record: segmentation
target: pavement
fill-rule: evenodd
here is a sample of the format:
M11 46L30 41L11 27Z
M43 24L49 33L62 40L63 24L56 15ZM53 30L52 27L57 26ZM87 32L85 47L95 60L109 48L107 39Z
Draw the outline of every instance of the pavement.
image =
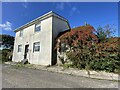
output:
M90 71L85 70L81 70L77 68L65 68L62 66L56 66L56 65L48 67L43 66L39 65L32 65L31 67L31 64L29 64L24 66L27 66L25 67L39 69L43 70L47 70L48 71L60 73L74 75L75 76L79 76L91 78L101 79L114 80L118 81L119 80L120 82L120 78L119 74L104 72L106 71L94 71L88 70Z
M56 72L52 72L48 71L35 69L23 67L18 68L14 66L8 65L3 64L2 67L2 88L118 88L118 83L117 81L103 80L89 78L77 76L70 75L57 73Z

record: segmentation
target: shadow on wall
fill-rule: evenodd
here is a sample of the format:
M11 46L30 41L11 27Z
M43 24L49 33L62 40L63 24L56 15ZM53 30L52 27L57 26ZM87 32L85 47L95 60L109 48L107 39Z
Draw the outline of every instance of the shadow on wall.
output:
M57 49L53 50L52 55L53 59L52 57L52 65L56 65L57 63L57 50L55 50Z

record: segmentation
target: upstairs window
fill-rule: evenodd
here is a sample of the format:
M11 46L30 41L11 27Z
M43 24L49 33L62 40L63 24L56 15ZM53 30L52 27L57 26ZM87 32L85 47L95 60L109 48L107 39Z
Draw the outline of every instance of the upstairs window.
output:
M41 30L41 24L39 23L38 22L35 26L35 32L37 32Z
M22 37L23 35L23 30L20 30L20 32L19 36Z
M18 52L21 52L22 50L22 45L18 45Z
M33 46L33 52L40 51L40 42L35 42Z

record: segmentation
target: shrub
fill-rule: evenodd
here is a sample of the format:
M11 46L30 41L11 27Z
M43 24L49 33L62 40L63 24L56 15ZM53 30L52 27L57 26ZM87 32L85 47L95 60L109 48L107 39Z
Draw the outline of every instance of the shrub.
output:
M72 61L73 66L76 66L77 68L89 70L96 70L100 71L115 72L119 72L120 70L120 54L118 52L119 48L116 52L115 51L112 47L112 49L114 52L112 52L106 49L110 48L108 47L105 49L101 49L96 45L92 45L91 48L87 49L89 48L85 48L81 49L77 48L75 49L74 47L74 50L69 52L68 54L67 52L67 57L68 57L70 61Z
M56 47L58 47L65 50L62 50L65 52L68 58L72 63L72 65L70 66L82 69L91 70L95 70L111 72L119 72L120 70L120 53L119 55L120 50L118 45L119 41L120 38L116 37L118 38L114 37L104 38L104 41L99 42L98 43L99 39L95 34L95 31L93 27L89 25L85 26L79 27L65 33L56 39L61 41L57 43ZM62 46L63 43L71 48L70 49L69 53L68 51L66 53L66 48L64 49ZM68 67L68 66L69 65L65 66Z
M91 54L83 51L82 53L80 52L71 52L67 53L67 55L70 60L71 62L72 60L72 66L82 69L91 70L97 70L101 71L102 69L102 71L113 72L119 72L120 68L120 61L118 55L112 56L111 58L110 54L111 55L110 53L109 56L106 57L104 57L98 56L101 57L101 58L94 57L96 56L94 55L92 56ZM108 55L108 54L105 54L107 55Z
M1 53L2 53L2 62L11 61L12 59L12 53L10 49L3 49Z
M90 47L92 43L99 41L98 40L97 36L94 34L95 30L92 26L88 25L87 26L83 26L75 28L74 29L69 31L65 33L56 39L58 40L56 41L60 40L60 42L57 42L56 47L61 48L61 47L64 42L65 45L69 45L71 47L80 47L82 44L82 46L86 45Z
M91 49L86 48L88 47L81 48L83 49L79 49L77 48L73 50L75 51L69 51L71 52L67 53L67 57L71 60L70 61L74 62L72 64L78 68L83 69L91 69L92 67L93 60L95 57L95 51L94 53L95 47L92 46Z

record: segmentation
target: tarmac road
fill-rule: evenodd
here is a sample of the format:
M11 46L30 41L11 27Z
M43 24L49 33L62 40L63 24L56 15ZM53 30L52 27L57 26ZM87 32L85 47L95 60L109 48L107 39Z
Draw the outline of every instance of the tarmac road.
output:
M13 66L9 65L7 65L3 64L2 67L2 88L118 88L118 82L116 81L101 80L88 78L84 77L81 77L69 75L57 73L47 71L32 69L23 67L21 68L17 68Z

